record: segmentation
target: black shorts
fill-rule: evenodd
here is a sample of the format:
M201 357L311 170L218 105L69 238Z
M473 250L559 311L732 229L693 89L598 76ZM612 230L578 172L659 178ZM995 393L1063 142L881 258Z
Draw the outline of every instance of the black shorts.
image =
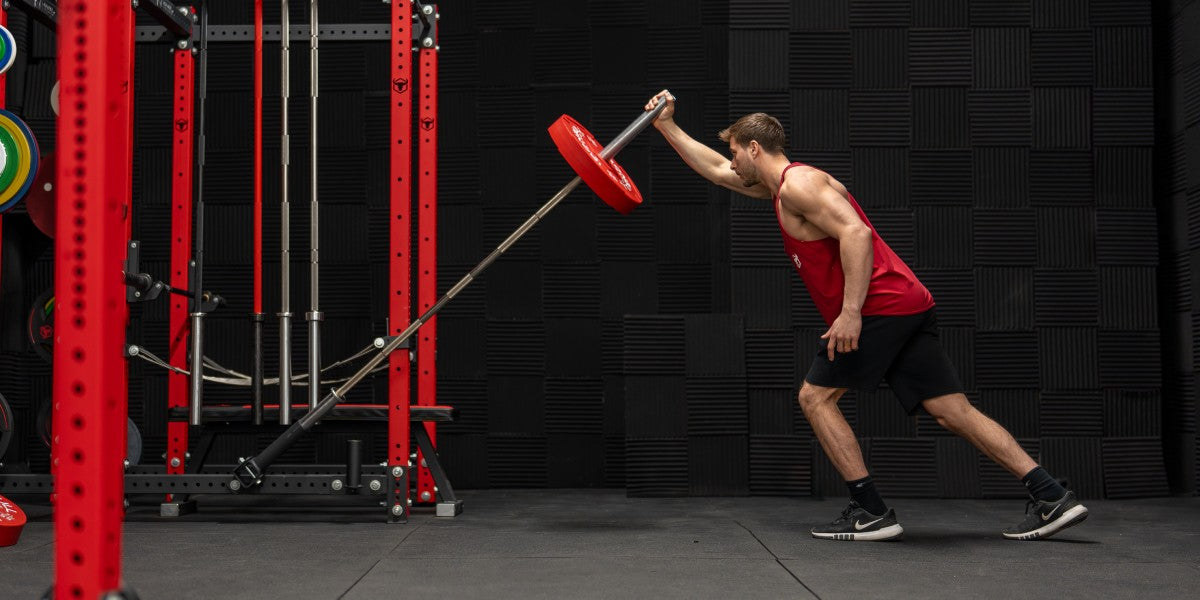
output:
M833 362L828 359L826 340L818 340L818 350L804 381L822 387L874 390L885 379L908 413L915 414L922 409L922 400L964 391L957 373L939 340L935 308L922 313L906 316L863 316L858 350L847 353L836 353Z

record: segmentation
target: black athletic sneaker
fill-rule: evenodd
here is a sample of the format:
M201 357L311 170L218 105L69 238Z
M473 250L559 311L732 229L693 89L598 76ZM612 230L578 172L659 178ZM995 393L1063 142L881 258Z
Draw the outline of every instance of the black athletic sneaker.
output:
M1062 498L1054 502L1048 502L1031 499L1027 502L1025 519L1016 526L1005 529L1002 534L1007 538L1018 540L1029 540L1045 538L1084 521L1088 515L1088 509L1079 502L1072 491L1068 491Z
M885 515L874 515L861 507L857 502L851 501L840 517L827 526L815 528L810 532L814 538L848 541L878 541L899 539L903 532L903 528L898 523L894 509L889 509Z

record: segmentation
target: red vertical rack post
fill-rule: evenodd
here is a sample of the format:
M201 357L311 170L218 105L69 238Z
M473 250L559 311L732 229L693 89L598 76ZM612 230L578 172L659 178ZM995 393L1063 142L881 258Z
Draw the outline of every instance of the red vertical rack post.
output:
M194 59L189 44L189 48L174 50L173 94L172 195L172 227L170 285L178 289L189 289L189 264L192 248L193 160L194 144L192 127L194 114ZM169 320L169 363L177 367L186 368L189 330L189 299L172 293ZM167 473L184 473L188 444L188 423L181 421L170 421L168 425L166 461ZM168 408L184 408L188 406L189 379L186 375L171 372L168 376Z
M125 42L133 11L127 0L92 1L70 0L60 3L58 44L61 114L58 123L58 218L55 249L56 328L53 415L56 504L55 519L55 588L57 598L96 598L118 589L120 581L124 449L114 432L124 428L127 389L123 389L124 287L119 274L125 249L122 216L130 175L128 163L129 94L133 93L129 80L130 48Z
M428 311L438 299L437 278L437 132L438 52L436 48L421 48L418 57L420 67L419 114L418 187L419 191L418 230L418 288L420 312ZM436 361L437 315L420 328L417 348L418 372L417 378L418 404L422 406L436 405ZM418 452L418 466L417 491L420 502L436 502L437 497L433 480L422 455ZM434 422L425 422L424 426L436 448L436 431Z
M390 169L389 173L390 219L390 287L393 293L389 294L389 335L398 335L411 322L411 280L410 267L411 230L412 112L410 101L413 86L412 33L413 3L409 0L391 2L390 131ZM389 522L406 522L409 510L409 474L411 369L409 352L393 352L389 358L388 399L388 467L392 483L388 495Z
M128 112L124 153L125 159L124 166L125 172L123 200L124 208L122 215L124 219L122 257L123 269L129 252L129 244L132 239L133 208L132 195L132 175L134 128L135 84L134 73L136 58L136 32L134 15L132 14L125 25L124 35L118 34L118 42L127 44L122 50L128 57L128 67L124 79L127 83L126 103ZM119 370L122 378L121 389L128 390L129 363L125 361ZM119 307L121 323L128 323L130 310L128 302L122 302ZM121 448L127 448L129 427L120 427ZM124 413L128 415L128 398L127 393L124 399ZM126 340L124 325L121 338L123 347Z

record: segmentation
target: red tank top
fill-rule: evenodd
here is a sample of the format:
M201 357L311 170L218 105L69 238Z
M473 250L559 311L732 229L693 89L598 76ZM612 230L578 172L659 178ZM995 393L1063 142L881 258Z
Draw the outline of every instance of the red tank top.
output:
M871 229L873 242L873 262L871 276L861 314L902 316L921 313L933 307L934 301L931 295L910 269L881 238L853 197L849 195L848 200L862 221ZM830 237L812 241L800 241L784 231L780 215L780 199L777 194L773 199L786 251L827 324L831 324L842 311L844 290L844 274L841 262L839 242L836 238ZM781 173L780 186L788 169L804 163L792 163Z

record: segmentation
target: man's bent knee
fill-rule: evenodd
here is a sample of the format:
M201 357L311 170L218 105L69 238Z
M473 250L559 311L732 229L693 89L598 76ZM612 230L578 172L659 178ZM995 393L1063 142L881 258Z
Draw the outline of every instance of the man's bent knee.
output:
M963 427L976 411L963 394L954 394L926 400L922 403L925 408L936 420L939 425L951 431L957 431Z
M799 392L799 402L803 411L807 413L814 408L830 404L835 404L842 394L843 390L836 388L827 388L805 383L801 388Z

